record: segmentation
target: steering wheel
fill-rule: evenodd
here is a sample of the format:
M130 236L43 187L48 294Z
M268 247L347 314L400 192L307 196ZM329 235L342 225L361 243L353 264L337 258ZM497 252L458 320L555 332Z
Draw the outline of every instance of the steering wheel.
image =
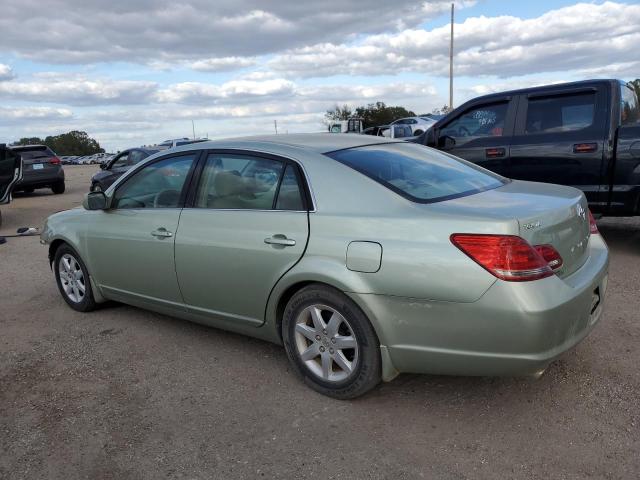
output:
M471 134L469 130L464 126L459 126L458 129L458 135L461 137L467 136L471 136Z
M154 196L153 203L153 208L163 208L172 207L177 205L180 197L180 192L173 189L165 190L159 192Z

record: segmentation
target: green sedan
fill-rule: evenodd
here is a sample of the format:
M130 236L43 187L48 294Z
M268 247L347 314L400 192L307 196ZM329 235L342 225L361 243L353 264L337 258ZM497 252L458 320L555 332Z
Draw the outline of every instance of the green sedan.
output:
M607 283L608 251L580 191L569 187L509 180L460 159L416 144L358 135L315 134L256 137L199 143L155 154L133 168L106 191L88 193L83 207L49 216L42 234L61 295L71 309L86 312L108 299L283 344L294 369L309 386L326 395L342 399L356 397L403 372L463 375L539 375L558 356L579 343L592 329L600 317Z

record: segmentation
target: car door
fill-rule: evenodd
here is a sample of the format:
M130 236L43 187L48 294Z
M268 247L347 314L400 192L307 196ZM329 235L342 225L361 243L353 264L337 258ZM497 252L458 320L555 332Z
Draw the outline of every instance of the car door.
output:
M114 299L122 299L130 302L160 305L175 305L183 303L176 277L174 261L174 241L181 209L184 204L184 198L198 152L183 152L178 154L162 157L138 169L120 184L109 199L109 209L92 212L94 216L86 232L89 266L93 276L102 288Z
M0 204L5 204L10 202L13 187L22 177L22 161L20 156L9 149L4 145L0 145Z
M226 321L228 327L243 325L259 326L263 323L265 307L271 290L278 280L301 258L307 243L309 197L306 193L300 167L293 162L281 158L249 152L227 151L210 151L203 160L200 173L188 205L181 214L175 248L176 270L180 287L186 304L192 313L201 315L202 320L213 324Z
M509 146L513 130L516 108L516 103L510 96L501 98L493 98L489 101L473 104L466 108L446 123L438 127L436 144L437 148L477 164L494 172L503 175L507 175L509 160Z
M567 185L582 189L591 205L598 205L601 200L601 179L603 175L605 143L604 135L607 112L606 91L587 86L583 88L545 90L521 96L516 127L512 141L510 153L510 178Z

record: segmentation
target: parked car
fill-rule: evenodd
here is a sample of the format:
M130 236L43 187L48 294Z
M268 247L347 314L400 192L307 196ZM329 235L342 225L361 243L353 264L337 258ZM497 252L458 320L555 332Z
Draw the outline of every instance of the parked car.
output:
M629 85L617 80L590 80L579 82L544 86L493 94L474 99L457 108L435 124L419 141L468 160L509 178L569 185L584 190L592 211L607 215L640 215L640 108L635 92Z
M399 124L395 125L385 125L374 127L370 127L364 130L361 134L367 135L371 135L392 138L403 138L414 137L413 131L409 125L405 125Z
M44 145L30 145L26 146L13 146L9 147L16 153L20 155L23 163L23 178L15 185L14 190L28 193L32 193L35 189L50 188L54 194L62 194L65 190L65 176L61 161L51 149Z
M76 311L91 311L100 301L115 300L283 344L294 369L312 389L337 398L353 398L402 372L477 375L539 374L551 361L586 337L600 317L607 283L608 251L589 212L583 192L569 187L509 180L465 161L412 143L359 135L312 134L268 136L194 144L176 151L162 151L132 168L106 191L88 193L83 208L54 214L46 221L41 238L48 247L56 281L64 301Z
M107 163L100 163L101 171L97 172L91 179L90 191L104 191L116 180L130 168L149 156L161 150L157 148L132 148L124 151L114 157Z
M22 161L20 156L10 149L7 148L5 144L0 144L0 205L4 205L10 203L13 189L16 183L20 181L22 177ZM2 224L2 216L0 211L0 227Z
M417 117L408 117L395 120L389 125L405 125L410 127L414 136L421 135L436 122L434 121L436 120L415 116Z
M190 139L186 137L182 137L184 138L166 140L156 146L160 147L169 148L174 148L180 146L187 145L192 143L196 143L208 141L208 139Z

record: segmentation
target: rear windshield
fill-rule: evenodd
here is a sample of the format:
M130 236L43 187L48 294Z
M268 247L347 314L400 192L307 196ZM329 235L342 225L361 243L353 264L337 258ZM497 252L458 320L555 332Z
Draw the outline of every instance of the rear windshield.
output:
M46 158L51 157L55 155L52 150L45 146L46 147L36 147L25 149L16 149L15 151L20 155L23 160L28 160L38 158Z
M507 180L463 160L414 143L395 143L361 147L330 152L326 155L348 166L369 177L393 191L412 201L420 203L431 203L469 195L498 187L504 184Z

